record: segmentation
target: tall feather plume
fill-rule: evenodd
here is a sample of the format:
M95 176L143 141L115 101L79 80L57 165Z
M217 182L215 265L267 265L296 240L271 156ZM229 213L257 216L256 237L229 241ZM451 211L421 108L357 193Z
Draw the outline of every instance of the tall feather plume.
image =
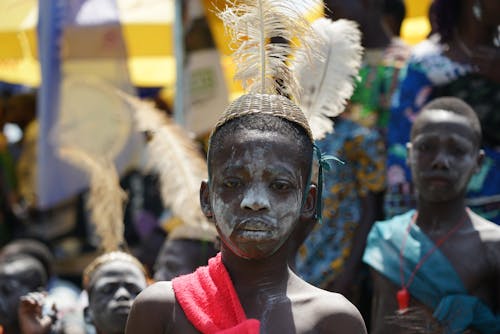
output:
M124 246L124 203L127 197L119 183L119 178L114 164L108 159L102 159L88 154L83 150L71 147L62 147L59 151L60 156L64 159L85 171L89 175L90 181L89 198L88 196L87 206L91 214L91 220L95 226L96 233L100 239L101 248L106 252L119 250L121 246Z
M232 43L236 49L232 56L237 66L235 80L241 80L244 89L249 93L276 94L281 91L292 97L297 96L300 90L299 85L287 62L292 49L301 44L301 48L294 53L309 58L314 49L315 39L311 37L310 25L303 15L303 8L307 5L311 8L318 8L322 0L304 0L303 6L297 6L292 1L276 0L240 0L232 2L224 11L218 13L232 39ZM279 39L283 42L270 42L275 39Z
M199 193L201 181L207 179L207 165L194 141L187 135L186 131L169 118L161 111L157 109L150 103L142 101L137 98L124 93L120 93L133 108L138 128L149 136L149 141L147 145L147 163L150 168L158 173L160 177L162 199L165 206L170 208L174 216L180 218L185 225L189 225L197 228L201 239L212 239L215 235L215 227L207 221L201 210L199 199Z
M313 135L317 139L321 139L328 133L333 131L333 124L330 118L338 115L343 112L347 101L352 95L354 88L354 81L358 74L362 59L361 33L354 22L342 19L334 21L324 18L316 20L311 27L321 41L318 45L317 54L311 59L304 57L303 53L296 53L292 66L302 89L298 103L308 118Z

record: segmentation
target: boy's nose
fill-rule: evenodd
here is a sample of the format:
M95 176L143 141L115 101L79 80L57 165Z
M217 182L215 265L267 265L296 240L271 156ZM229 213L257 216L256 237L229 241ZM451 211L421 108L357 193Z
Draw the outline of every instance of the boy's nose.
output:
M115 299L118 300L128 300L132 297L131 296L129 292L124 286L120 286L116 292L115 295Z
M432 167L438 169L448 169L450 166L450 158L448 154L444 150L440 150L435 157L432 163Z
M249 209L253 211L258 211L268 209L270 205L268 197L265 191L259 187L255 187L247 190L244 195L240 205L242 209Z

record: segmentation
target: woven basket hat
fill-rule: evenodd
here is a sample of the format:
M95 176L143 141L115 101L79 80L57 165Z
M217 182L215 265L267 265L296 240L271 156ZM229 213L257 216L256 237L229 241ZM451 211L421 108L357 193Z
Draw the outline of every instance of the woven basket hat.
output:
M216 124L212 132L212 135L221 127L230 120L249 115L268 115L285 119L303 128L306 132L312 143L314 142L311 130L308 123L306 116L298 106L285 96L272 94L266 94L250 93L241 96L232 102L226 109Z

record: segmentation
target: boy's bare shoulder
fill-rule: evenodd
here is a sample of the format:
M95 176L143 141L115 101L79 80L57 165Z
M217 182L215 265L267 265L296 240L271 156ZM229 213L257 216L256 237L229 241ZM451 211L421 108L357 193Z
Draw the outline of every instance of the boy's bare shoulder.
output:
M308 305L299 311L314 320L316 324L316 328L319 333L330 333L333 327L340 333L353 334L361 334L367 332L362 316L356 307L348 300L340 294L320 289L304 282L306 284L302 290L297 296L298 305Z
M145 289L139 294L134 302L134 306L137 305L138 307L149 306L162 306L166 307L175 305L175 297L171 281L160 281L162 282L157 282L151 285Z
M175 295L170 281L155 283L143 290L134 301L133 305L128 318L126 333L137 333L141 332L160 333L165 333L170 322L169 315L172 315L175 307Z

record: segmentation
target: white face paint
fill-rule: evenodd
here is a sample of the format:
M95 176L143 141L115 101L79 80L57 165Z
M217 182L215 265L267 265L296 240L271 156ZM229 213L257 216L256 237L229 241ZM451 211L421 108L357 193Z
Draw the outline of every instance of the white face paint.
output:
M212 164L215 166L211 181L211 202L217 227L221 238L225 245L239 256L250 259L262 258L271 255L283 245L293 231L300 216L304 191L305 164L303 154L296 148L296 144L288 137L274 133L258 131L247 131L234 134L225 140L226 144L214 156Z
M470 128L467 118L444 110L434 110L421 116L415 126L414 135L411 142L408 161L411 167L413 180L418 190L421 201L434 202L440 202L452 200L464 195L468 183L472 175L479 167L479 157L480 153L476 146L473 132Z

